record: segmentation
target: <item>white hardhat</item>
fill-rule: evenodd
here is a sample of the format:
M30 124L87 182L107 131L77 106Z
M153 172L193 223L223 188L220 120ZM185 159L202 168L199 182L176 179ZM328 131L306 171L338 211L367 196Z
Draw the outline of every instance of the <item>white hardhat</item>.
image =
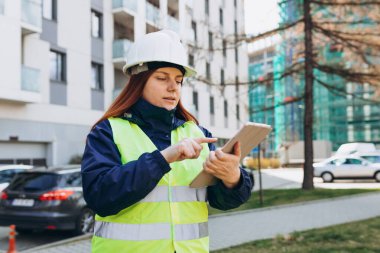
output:
M134 43L132 44L127 53L126 59L126 63L123 68L123 72L128 75L136 74L149 69L148 64L146 63L161 62L182 66L185 70L184 76L189 77L194 76L196 73L195 69L191 68L187 63L187 53L179 38L178 34L170 30L161 30L161 31L145 34Z

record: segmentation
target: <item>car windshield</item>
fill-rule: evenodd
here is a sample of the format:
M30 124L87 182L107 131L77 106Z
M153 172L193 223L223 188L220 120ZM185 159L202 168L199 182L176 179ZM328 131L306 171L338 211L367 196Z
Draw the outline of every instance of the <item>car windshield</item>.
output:
M31 192L35 192L48 190L54 188L58 183L60 176L55 174L43 173L19 173L14 179L10 185L9 184L8 190L15 191L23 191L23 190Z
M23 169L8 169L0 171L0 183L9 183L13 178L16 174L21 172L25 170Z

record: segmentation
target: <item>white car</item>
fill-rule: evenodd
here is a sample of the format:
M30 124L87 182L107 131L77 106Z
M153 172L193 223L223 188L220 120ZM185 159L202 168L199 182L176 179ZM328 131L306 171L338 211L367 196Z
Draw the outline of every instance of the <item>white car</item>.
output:
M31 165L19 165L15 164L13 165L0 165L0 192L4 190L9 184L9 183L16 174L32 168L34 167Z
M348 155L350 156L335 156L328 159L322 162L313 164L314 170L314 176L322 178L324 182L332 182L336 179L356 179L363 178L374 179L378 182L380 182L380 164L371 162L358 156Z

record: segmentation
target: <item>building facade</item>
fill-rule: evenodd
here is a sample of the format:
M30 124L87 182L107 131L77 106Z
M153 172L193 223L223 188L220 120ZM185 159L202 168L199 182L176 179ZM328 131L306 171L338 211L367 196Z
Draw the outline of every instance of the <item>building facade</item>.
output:
M197 69L198 75L194 78L186 80L183 87L182 102L200 120L201 124L222 140L230 137L247 117L247 91L234 84L247 81L247 55L245 45L236 43L238 35L244 33L244 15L243 0L226 1L157 0L121 0L105 1L97 0L75 1L39 0L0 0L0 70L0 163L19 163L41 165L53 165L69 163L82 155L86 137L91 127L104 112L127 82L121 70L130 44L143 34L163 29L170 29L178 32L189 53L189 63Z

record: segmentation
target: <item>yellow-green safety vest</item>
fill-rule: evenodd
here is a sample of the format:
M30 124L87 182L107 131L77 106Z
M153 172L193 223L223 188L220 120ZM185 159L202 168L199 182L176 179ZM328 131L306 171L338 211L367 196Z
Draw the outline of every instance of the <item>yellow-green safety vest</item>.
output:
M96 215L94 233L92 241L92 252L101 253L115 252L120 253L128 252L137 253L159 252L170 253L200 253L209 252L208 221L208 211L206 203L206 188L198 189L189 188L189 184L202 169L202 165L209 153L208 144L202 144L203 148L198 159L188 159L170 164L171 171L165 174L154 189L144 198L138 202L114 215L103 217ZM137 160L144 152L152 152L157 149L150 139L136 124L120 118L109 118L114 140L121 155L122 164ZM205 137L203 133L194 122L189 121L171 132L171 145L175 144L185 138Z

